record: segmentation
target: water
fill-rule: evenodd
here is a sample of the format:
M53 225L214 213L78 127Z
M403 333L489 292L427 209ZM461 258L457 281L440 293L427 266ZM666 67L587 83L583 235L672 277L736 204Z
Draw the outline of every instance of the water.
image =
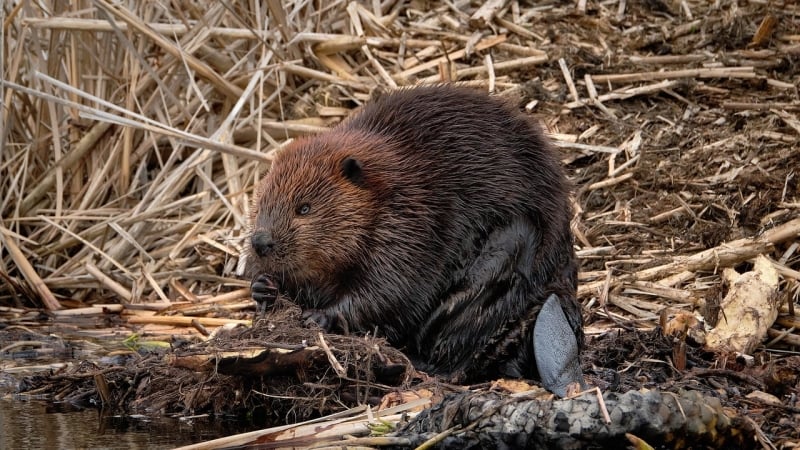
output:
M33 400L31 395L16 395L21 377L36 373L45 374L60 364L77 364L83 359L101 362L111 350L120 350L119 339L92 339L81 334L89 334L86 328L80 328L71 334L62 330L31 331L28 327L10 326L4 329L0 316L0 349L11 349L0 353L0 450L29 449L155 449L172 448L263 428L265 423L254 424L242 417L228 418L197 417L190 419L163 417L135 417L105 414L95 408L79 408L70 404ZM28 341L35 344L20 346Z
M22 377L36 372L35 367L54 367L58 364L78 363L80 359L101 360L114 345L119 346L118 340L91 340L83 336L72 336L62 332L36 332L24 327L4 327L0 318L0 350L16 344L30 341L38 344L13 349L0 354L0 450L29 449L152 449L172 448L260 428L243 420L200 417L189 420L174 418L135 417L104 414L97 409L78 408L69 404L31 400L31 396L15 395ZM87 332L82 327L78 332Z
M116 416L103 416L98 410L76 409L63 404L57 404L40 401L13 400L0 398L0 449L164 449L208 440L245 431L249 428L233 421L217 420L201 418L188 421L169 418L148 419Z

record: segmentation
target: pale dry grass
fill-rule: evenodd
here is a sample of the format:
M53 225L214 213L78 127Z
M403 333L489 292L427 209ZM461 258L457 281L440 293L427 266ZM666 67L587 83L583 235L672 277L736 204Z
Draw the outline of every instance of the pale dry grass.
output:
M368 99L375 90L454 80L496 92L517 101L545 122L577 183L575 232L583 267L580 295L595 320L633 318L653 323L655 311L665 306L697 308L711 288L720 286L718 254L730 255L723 264L731 267L762 253L771 253L786 282L781 287L787 298L797 299L797 227L798 199L796 173L785 164L797 162L800 128L796 62L800 55L797 5L738 7L735 2L682 1L666 12L624 2L554 2L529 6L517 1L467 2L380 1L146 2L23 1L3 7L3 113L0 146L0 273L5 281L0 291L0 302L16 307L33 306L51 309L115 302L167 305L223 298L238 312L248 301L247 283L238 277L252 186L268 168L272 153L294 137L326 129ZM758 241L759 233L785 221L778 242ZM736 188L764 175L758 195ZM754 224L747 211L753 202L758 205ZM752 246L740 252L729 248L742 243Z

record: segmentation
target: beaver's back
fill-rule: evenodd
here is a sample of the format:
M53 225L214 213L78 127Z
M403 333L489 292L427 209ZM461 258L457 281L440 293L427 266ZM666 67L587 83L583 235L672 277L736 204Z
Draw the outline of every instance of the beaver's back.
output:
M382 96L362 108L358 113L337 127L336 131L344 133L365 133L392 144L363 150L377 153L366 157L371 161L385 159L380 169L395 197L412 198L413 206L437 216L436 222L442 229L456 233L455 239L467 238L459 227L477 227L487 231L497 224L507 224L512 217L521 215L533 219L541 229L545 240L560 246L572 241L569 229L571 209L568 199L570 187L557 156L540 129L533 121L501 99L470 88L449 86L431 86L396 91Z
M518 210L540 209L554 212L562 207L567 195L568 187L559 162L538 126L503 100L469 88L446 86L432 86L401 90L382 96L365 106L354 116L337 127L342 131L356 131L379 136L394 144L391 149L400 157L398 170L406 171L401 176L421 187L427 185L466 196L474 207L482 206L489 210L503 209L512 205Z

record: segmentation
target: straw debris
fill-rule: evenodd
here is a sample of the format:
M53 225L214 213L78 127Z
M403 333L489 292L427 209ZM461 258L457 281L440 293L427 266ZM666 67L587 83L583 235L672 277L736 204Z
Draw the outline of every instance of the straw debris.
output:
M581 262L580 289L589 337L586 367L606 368L621 379L593 369L589 381L606 389L672 388L690 378L731 407L743 407L737 390L771 389L785 409L767 405L755 420L776 443L800 438L781 418L796 414L799 385L795 376L750 385L733 375L743 368L735 354L698 354L687 332L658 345L660 316L688 314L709 325L717 324L726 287L722 273L749 271L757 257L778 272L776 322L765 325L769 342L756 342L755 359L794 366L800 339L796 306L800 298L800 185L797 170L800 165L800 7L793 2L583 0L576 2L463 1L281 2L97 2L6 2L0 9L3 28L0 43L0 326L48 327L52 333L118 342L135 335L138 339L199 342L222 324L251 323L255 306L240 275L253 184L268 170L272 156L293 138L330 128L377 92L420 83L456 81L505 96L545 123L576 186L574 232ZM225 409L224 395L193 403ZM343 348L336 342L322 360L325 364ZM710 376L691 376L698 367L716 371ZM626 329L625 337L614 337L612 329Z

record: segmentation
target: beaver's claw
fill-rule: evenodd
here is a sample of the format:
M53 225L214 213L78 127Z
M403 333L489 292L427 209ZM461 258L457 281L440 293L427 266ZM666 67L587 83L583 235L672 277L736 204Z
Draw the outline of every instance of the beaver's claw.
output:
M311 326L315 325L320 327L325 333L333 333L346 335L349 334L349 327L343 315L334 311L317 309L309 309L303 311L302 318L306 326Z
M277 298L278 294L278 286L266 274L261 274L254 279L251 284L251 293L252 297L257 303L257 311L259 316L263 316L268 306L272 306Z
M334 317L320 310L311 309L303 311L302 316L303 321L306 326L318 325L323 331L328 332L332 331L336 322Z

